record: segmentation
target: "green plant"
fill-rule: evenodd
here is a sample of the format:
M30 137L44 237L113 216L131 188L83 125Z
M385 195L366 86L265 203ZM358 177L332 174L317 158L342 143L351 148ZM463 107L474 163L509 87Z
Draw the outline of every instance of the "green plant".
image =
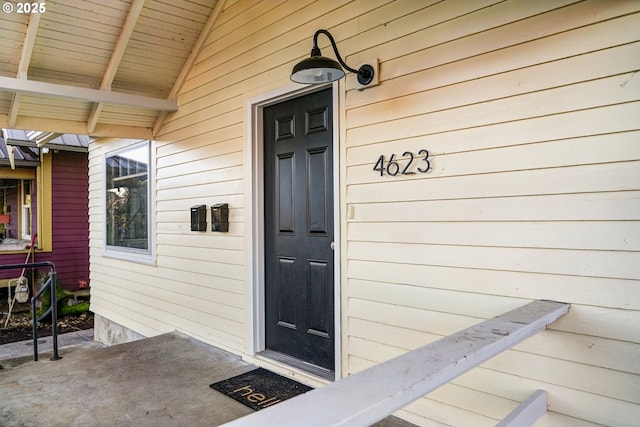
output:
M57 317L61 318L65 316L84 313L89 311L90 302L81 302L70 306L67 301L74 298L73 294L62 289L56 282ZM36 312L37 319L40 319L48 310L51 304L51 294L49 288L43 294L41 298L42 303L40 307ZM46 317L50 320L50 315Z

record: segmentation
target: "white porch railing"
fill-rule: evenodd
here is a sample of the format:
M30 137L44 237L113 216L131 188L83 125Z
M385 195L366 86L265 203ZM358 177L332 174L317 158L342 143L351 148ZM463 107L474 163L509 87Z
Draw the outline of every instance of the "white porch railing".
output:
M226 424L225 427L293 427L303 426L307 427L368 426L384 418L476 366L543 330L551 323L568 312L570 304L539 300L480 323L417 349L330 384ZM547 411L546 392L537 391L497 426L503 427L531 425Z

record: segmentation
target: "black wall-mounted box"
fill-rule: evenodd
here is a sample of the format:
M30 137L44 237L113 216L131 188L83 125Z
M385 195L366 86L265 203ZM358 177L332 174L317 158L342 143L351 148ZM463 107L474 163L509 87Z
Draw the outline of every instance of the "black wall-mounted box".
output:
M229 216L229 209L227 203L219 203L221 204L216 204L211 207L212 231L224 232L228 232L229 228L229 224L228 220Z
M206 205L199 205L191 207L191 231L206 231L207 227L206 216Z

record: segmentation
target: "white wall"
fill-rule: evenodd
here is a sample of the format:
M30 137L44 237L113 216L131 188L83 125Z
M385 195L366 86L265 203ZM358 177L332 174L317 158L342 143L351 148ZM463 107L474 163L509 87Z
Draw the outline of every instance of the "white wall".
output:
M640 4L634 1L550 2L510 1L352 1L228 1L179 97L180 111L168 117L157 138L157 261L155 267L102 258L102 154L127 142L111 140L93 144L90 151L92 307L96 312L147 336L176 329L239 354L247 351L249 336L246 218L245 109L249 98L289 85L288 75L294 63L308 55L314 31L329 28L350 65L379 58L381 85L360 92L353 89L352 75L341 86L341 165L343 376L535 299L551 299L572 303L572 311L549 329L407 408L401 415L423 425L492 426L539 387L549 391L550 412L536 425L633 425L640 416L640 312L640 78ZM425 174L381 177L373 168L379 156L429 150L432 170ZM230 203L232 225L228 234L189 231L189 207L198 204ZM325 38L320 39L324 55L332 55Z
M366 38L383 43L372 49L382 62L381 87L347 94L346 203L353 217L347 220L347 296L348 347L344 363L354 372L533 299L543 298L572 302L572 311L546 332L441 389L411 407L411 420L423 415L451 425L492 425L538 387L550 391L550 413L540 424L582 425L580 420L607 425L632 425L640 414L639 333L632 325L639 322L638 189L640 175L638 122L640 83L636 76L640 55L638 14L614 18L634 11L638 5L627 2L576 4L526 19L526 14L539 13L552 4L508 2L455 18L461 4L444 2L428 13L401 18ZM381 178L372 168L378 156L428 148L433 169L426 175ZM415 32L387 41L375 35L413 27ZM441 20L454 19L428 28L431 19Z

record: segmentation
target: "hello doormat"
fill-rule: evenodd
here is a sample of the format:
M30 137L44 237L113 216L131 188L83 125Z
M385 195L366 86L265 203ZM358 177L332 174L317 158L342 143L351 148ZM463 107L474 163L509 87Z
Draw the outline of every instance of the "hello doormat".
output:
M263 409L300 394L302 394L312 389L312 388L259 367L258 369L221 381L211 384L210 387L255 410Z

